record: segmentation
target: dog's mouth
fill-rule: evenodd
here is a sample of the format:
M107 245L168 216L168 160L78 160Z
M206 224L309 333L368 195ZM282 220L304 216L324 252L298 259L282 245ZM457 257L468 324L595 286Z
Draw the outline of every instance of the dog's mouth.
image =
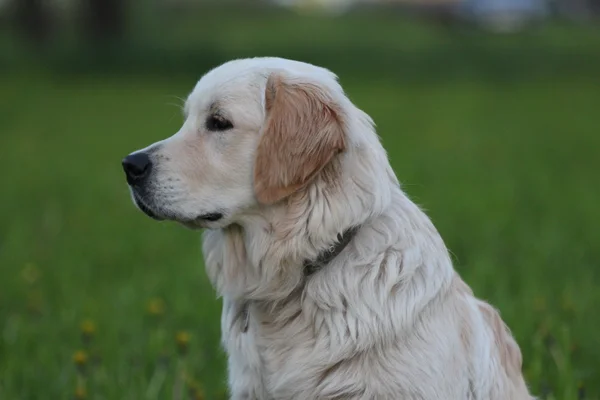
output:
M138 194L135 190L132 190L132 196L137 207L145 214L154 220L161 221L167 219L179 222L191 228L200 228L204 227L208 224L220 221L225 215L221 212L216 212L201 214L194 218L178 218L173 215L165 215L157 212L153 206L149 205L142 195Z
M223 218L223 214L219 212L214 212L216 213L211 213L203 214L197 217L195 220L199 221L216 222Z
M151 207L147 205L141 197L136 191L132 191L133 195L134 201L138 208L145 214L155 220L160 221L164 220L164 218L156 213Z
M191 229L198 229L209 228L214 227L213 223L215 223L223 219L224 214L219 212L212 213L202 214L195 218L191 219L180 220L179 222L185 226Z

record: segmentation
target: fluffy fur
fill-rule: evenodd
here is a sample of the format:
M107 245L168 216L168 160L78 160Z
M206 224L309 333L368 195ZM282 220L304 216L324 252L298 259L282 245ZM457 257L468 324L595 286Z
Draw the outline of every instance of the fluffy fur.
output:
M205 74L187 100L185 124L175 136L142 150L152 155L152 174L143 185L132 185L133 198L151 216L178 221L192 228L205 228L203 247L207 272L219 295L223 297L222 340L229 357L229 388L233 400L379 399L430 400L532 400L521 373L521 351L495 309L477 298L453 269L447 248L430 220L403 192L377 136L372 120L347 98L333 73L309 64L275 58L258 58L231 61ZM303 275L303 263L333 245L337 234L354 225L361 227L347 247L329 265L307 278ZM212 114L227 118L234 127L221 132L209 131L205 122ZM201 217L217 211L223 217L215 221Z

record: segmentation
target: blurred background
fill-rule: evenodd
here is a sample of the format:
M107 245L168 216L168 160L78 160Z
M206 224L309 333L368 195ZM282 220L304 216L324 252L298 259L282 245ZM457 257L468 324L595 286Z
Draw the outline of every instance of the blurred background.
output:
M0 399L225 399L225 361L219 343L220 302L204 276L199 233L148 219L132 205L119 162L126 154L176 132L182 121L180 105L205 71L235 57L280 56L318 64L336 72L351 99L374 118L394 168L409 195L429 213L450 248L458 271L478 296L496 305L522 347L525 374L533 392L543 399L600 399L600 271L600 111L600 2L596 0L212 0L0 0L0 347Z

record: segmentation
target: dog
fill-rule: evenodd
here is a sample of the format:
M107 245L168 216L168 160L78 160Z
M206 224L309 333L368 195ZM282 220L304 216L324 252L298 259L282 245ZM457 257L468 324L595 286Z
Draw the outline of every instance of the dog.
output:
M221 323L223 345L228 355L228 386L232 400L328 399L437 400L532 400L522 374L522 356L518 345L495 308L475 296L454 269L446 246L427 215L403 192L370 118L347 98L335 74L327 69L298 61L266 57L229 61L207 72L198 82L184 104L185 120L180 130L171 137L129 154L122 162L133 201L142 212L155 219L176 221L191 229L203 229L203 251L207 273L223 303Z

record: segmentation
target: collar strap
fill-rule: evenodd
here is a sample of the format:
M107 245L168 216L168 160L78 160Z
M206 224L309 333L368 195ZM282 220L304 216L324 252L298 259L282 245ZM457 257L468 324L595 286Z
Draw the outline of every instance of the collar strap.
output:
M359 226L354 226L341 233L338 234L336 243L326 250L320 253L315 260L305 260L304 265L304 273L306 277L310 276L322 269L341 253L349 243L355 236L359 229Z

